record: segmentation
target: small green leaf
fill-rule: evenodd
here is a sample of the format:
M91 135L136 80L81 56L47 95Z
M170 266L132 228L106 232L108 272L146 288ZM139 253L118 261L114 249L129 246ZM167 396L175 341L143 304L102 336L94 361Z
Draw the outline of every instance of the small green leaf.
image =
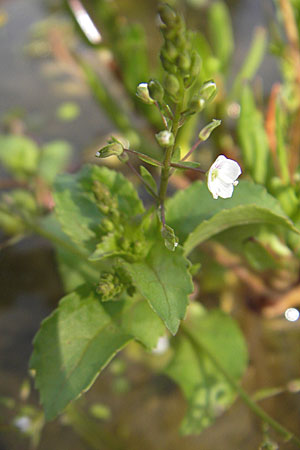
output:
M153 309L165 323L171 333L175 335L178 329L180 322L185 316L188 300L188 296L193 290L193 284L188 269L188 261L184 258L182 249L178 247L173 254L166 248L160 240L154 244L145 260L131 264L125 262L123 263L126 270L131 277L133 283L140 293L146 298Z
M38 165L39 150L34 141L25 136L9 135L0 135L0 161L6 169L10 171L13 175L15 177L22 180L27 178L35 173Z
M201 166L201 163L197 162L189 161L181 161L179 162L180 166L183 166L182 169L189 169L198 168ZM182 167L178 168L179 169L181 169L181 168Z
M209 354L224 368L231 377L238 381L244 372L247 364L247 351L244 339L235 321L219 310L213 310L206 313L196 304L192 304L189 310L189 317L185 326L187 332L174 340L174 356L165 371L181 388L188 402L188 409L180 430L185 434L197 434L207 427L230 406L236 397L236 393L214 364ZM189 337L190 333L192 337L192 342Z
M163 324L153 311L149 307L146 302L140 302L137 298L119 302L101 303L94 292L85 285L62 299L59 306L48 318L43 321L41 328L34 340L34 350L29 366L36 372L35 381L36 387L40 390L41 400L45 410L46 419L51 420L65 408L70 401L78 397L84 391L90 388L101 370L105 367L118 351L122 349L129 341L135 338L148 348L154 347L158 339L164 332Z
M157 193L157 185L155 180L152 175L144 166L140 166L140 169L141 175L145 181L150 187L154 193ZM150 189L150 193L152 193L151 191Z

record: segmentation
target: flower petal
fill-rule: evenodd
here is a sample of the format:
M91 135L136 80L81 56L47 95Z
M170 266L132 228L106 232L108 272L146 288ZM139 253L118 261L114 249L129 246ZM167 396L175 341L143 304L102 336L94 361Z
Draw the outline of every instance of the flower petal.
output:
M220 168L220 173L225 176L231 179L231 181L235 181L241 174L242 173L241 169L239 165L236 161L230 159L226 159L222 161L222 164Z

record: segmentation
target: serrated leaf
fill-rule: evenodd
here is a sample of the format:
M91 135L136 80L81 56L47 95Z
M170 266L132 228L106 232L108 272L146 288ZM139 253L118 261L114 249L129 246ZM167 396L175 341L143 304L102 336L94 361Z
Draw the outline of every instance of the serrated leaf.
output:
M182 249L178 247L174 253L165 248L164 244L160 240L154 244L145 260L131 264L124 262L124 266L126 270L131 277L133 283L141 294L147 299L150 305L163 321L173 335L175 335L178 329L180 322L185 316L188 300L188 296L193 290L193 284L188 269L188 261L184 258Z
M93 166L85 166L82 170L75 175L62 175L58 176L54 184L55 188L54 197L56 206L55 211L58 219L64 232L76 243L83 247L90 253L94 251L98 242L100 241L101 234L99 225L105 216L100 211L97 205L95 197L93 193L93 184L96 180L109 189L111 196L117 198L119 211L123 214L123 217L127 220L138 214L143 213L143 207L132 184L119 173L105 167Z
M145 181L150 187L154 193L157 193L157 185L155 180L152 175L144 166L140 166L140 171L141 175ZM151 194L151 191L150 192Z
M213 199L205 184L200 182L193 183L190 187L177 193L167 204L166 219L168 224L174 228L176 234L179 238L181 243L185 241L190 233L194 232L197 227L202 227L198 230L200 242L230 227L246 224L260 223L265 224L281 225L297 232L295 228L283 211L278 201L268 193L264 187L250 182L242 180L235 189L233 196L228 199ZM186 251L190 251L193 245L196 245L198 238L195 233L186 246ZM230 216L236 212L236 216ZM243 212L247 213L243 218ZM213 222L202 222L211 220ZM224 214L223 218L219 214Z
M224 313L218 310L214 310L206 313L196 304L192 304L189 311L190 315L184 328L188 331L175 340L174 355L169 365L165 371L181 388L188 402L188 409L180 430L185 434L197 434L213 423L215 419L230 406L236 397L236 393L209 356L210 353L235 381L239 380L245 370L247 362L247 351L244 339L235 321ZM193 342L187 337L189 332L192 336Z
M45 410L46 419L51 420L65 408L68 403L90 387L102 369L106 366L116 353L120 350L131 340L135 338L143 343L146 347L151 348L155 346L159 337L164 333L164 327L161 321L145 302L141 302L136 298L120 302L101 303L94 292L86 285L62 299L59 306L48 318L43 321L41 328L34 340L34 351L29 365L36 373L35 379L36 387L40 390L41 400Z

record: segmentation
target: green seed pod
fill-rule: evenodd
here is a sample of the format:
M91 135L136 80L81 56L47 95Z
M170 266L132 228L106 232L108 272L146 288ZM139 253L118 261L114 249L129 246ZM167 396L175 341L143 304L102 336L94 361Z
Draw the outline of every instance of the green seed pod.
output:
M158 102L162 102L164 97L164 90L161 84L158 80L154 79L151 79L148 84L148 88L150 96L152 99Z
M171 74L167 74L165 78L164 83L165 89L168 93L169 94L173 96L176 96L180 89L180 84L178 79L175 75Z
M159 15L162 22L169 27L173 27L176 24L177 20L177 14L174 10L174 9L169 6L168 4L164 3L160 5L159 4L158 11Z
M218 127L221 123L221 120L219 120L213 119L212 122L211 122L202 129L199 134L199 139L202 141L206 141L210 136L214 129Z

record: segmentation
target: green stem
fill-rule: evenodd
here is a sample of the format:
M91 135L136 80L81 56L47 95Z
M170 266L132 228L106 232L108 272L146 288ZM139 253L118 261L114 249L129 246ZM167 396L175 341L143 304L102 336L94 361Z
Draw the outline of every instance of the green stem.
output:
M176 139L179 127L179 124L181 116L182 106L184 102L184 92L181 96L181 101L176 104L176 107L172 127L171 132L173 133L175 140L173 145L166 148L166 151L162 170L161 177L160 189L159 194L159 201L161 210L162 218L163 225L165 225L164 216L165 218L164 211L164 203L166 195L169 178L169 174L171 165L171 160L173 152L175 148L176 143Z
M237 393L244 402L261 420L269 425L285 439L294 443L300 448L300 439L274 419L270 416L259 406L254 402L246 392L235 380L227 371L210 350L209 350L201 343L194 337L193 333L189 330L187 326L183 325L182 324L181 328L195 350L195 352L198 356L200 349L204 351L211 361L231 386Z

